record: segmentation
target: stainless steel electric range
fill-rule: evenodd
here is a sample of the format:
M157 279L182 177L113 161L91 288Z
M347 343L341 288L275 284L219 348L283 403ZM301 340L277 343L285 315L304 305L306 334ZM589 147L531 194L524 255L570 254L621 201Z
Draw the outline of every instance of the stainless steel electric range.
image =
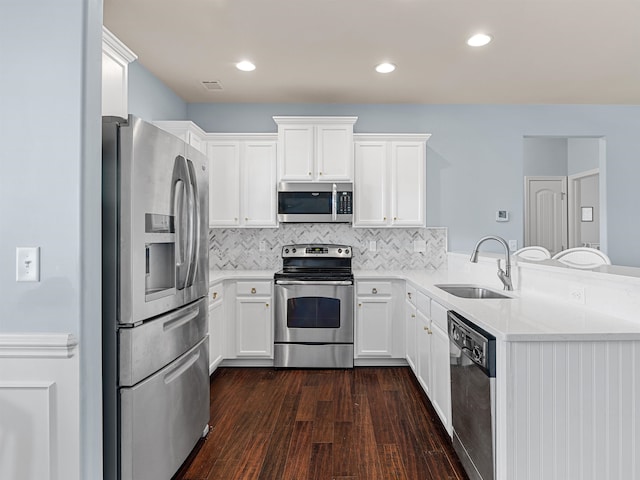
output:
M275 302L274 363L277 368L353 368L354 356L353 348L354 328L354 279L352 271L352 247L347 245L309 244L285 245L282 250L283 269L275 274Z

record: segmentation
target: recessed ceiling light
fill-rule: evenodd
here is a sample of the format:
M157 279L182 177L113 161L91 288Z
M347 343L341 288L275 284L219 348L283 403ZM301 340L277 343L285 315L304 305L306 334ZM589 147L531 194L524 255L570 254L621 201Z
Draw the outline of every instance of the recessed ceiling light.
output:
M242 71L246 71L247 72L252 71L256 69L256 67L252 62L246 61L242 61L236 64L236 68Z
M389 63L382 63L378 65L375 68L378 73L388 73L393 72L396 68L397 67L393 64Z
M487 34L480 33L475 35L474 35L467 40L467 44L470 46L477 47L484 46L491 42L493 37Z

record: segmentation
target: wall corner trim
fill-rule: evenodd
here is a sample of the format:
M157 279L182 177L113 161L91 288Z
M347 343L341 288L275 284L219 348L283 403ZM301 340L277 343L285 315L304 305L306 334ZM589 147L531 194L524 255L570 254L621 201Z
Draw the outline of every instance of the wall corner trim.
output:
M0 358L70 358L77 354L78 348L78 341L73 334L47 333L27 333L5 334L0 333Z

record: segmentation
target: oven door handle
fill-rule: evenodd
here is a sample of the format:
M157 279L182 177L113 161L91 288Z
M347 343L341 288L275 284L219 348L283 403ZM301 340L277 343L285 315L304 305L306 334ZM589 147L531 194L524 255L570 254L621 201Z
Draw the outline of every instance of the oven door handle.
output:
M337 185L334 183L332 186L332 219L334 222L337 221Z
M285 286L290 285L318 285L341 286L349 286L353 285L353 281L312 281L290 280L276 280L275 283L277 285L281 285Z

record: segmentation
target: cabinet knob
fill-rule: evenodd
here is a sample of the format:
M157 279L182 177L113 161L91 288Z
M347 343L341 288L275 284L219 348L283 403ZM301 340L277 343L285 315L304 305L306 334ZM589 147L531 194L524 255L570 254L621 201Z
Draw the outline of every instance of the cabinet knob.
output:
M311 176L313 174L310 172L308 172L308 176Z
M238 217L234 217L234 220L237 221L238 219Z
M417 316L415 314L411 314L411 318L415 318Z
M411 300L412 296L411 292L407 292L408 297L409 297Z
M397 221L397 217L393 217L394 222L396 219Z
M248 221L248 217L245 217L245 221Z
M251 289L251 294L256 294L256 289L257 288L253 287Z
M386 215L384 218L383 216L383 220L386 221L387 219Z
M378 292L376 288L373 288L372 290L372 294L377 294Z
M322 174L322 172L319 172L320 177Z
M360 303L359 302L358 307L362 307L362 303Z
M217 298L218 292L213 292L212 294L212 298L215 300Z
M432 334L432 330L428 327L424 326L423 328L425 332L426 331L428 334Z
M267 303L265 305L267 309L269 307L269 303Z

